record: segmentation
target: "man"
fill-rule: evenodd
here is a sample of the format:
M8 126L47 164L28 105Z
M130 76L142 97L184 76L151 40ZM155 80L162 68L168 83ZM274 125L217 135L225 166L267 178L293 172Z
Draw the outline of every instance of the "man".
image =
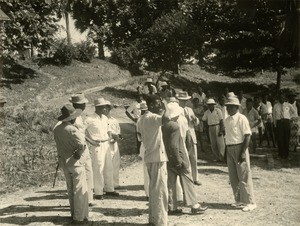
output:
M87 152L84 136L82 134L74 125L76 119L83 111L79 109L75 109L72 105L68 104L61 108L61 115L58 119L62 123L57 125L54 129L54 138L56 143L58 155L58 159L60 167L62 167L65 177L66 181L69 200L71 211L71 216L73 220L73 224L81 224L88 219L88 194L86 180L86 173L85 168Z
M293 107L290 103L286 102L286 98L284 94L280 92L279 97L279 102L274 105L273 109L273 113L275 129L277 137L277 143L278 147L279 157L283 159L287 159L289 155L290 130L290 120L295 113L296 115L296 113Z
M214 99L208 99L207 102L208 110L206 110L202 118L202 119L208 126L209 131L209 135L212 151L219 161L223 161L224 159L225 148L224 137L225 133L223 121L223 115L220 109L216 108L215 107L216 103L215 103Z
M195 115L192 109L191 108L186 106L187 102L187 101L191 99L191 95L190 97L187 92L183 91L180 91L177 97L179 101L179 106L183 108L184 110L184 114L188 122L189 133L187 135L187 149L188 149L191 166L192 174L194 182L197 185L201 185L201 184L198 180L197 158L197 140L195 130L195 126L199 125L199 120Z
M205 111L204 108L203 101L200 102L198 98L196 97L192 99L193 107L194 108L192 108L195 114L195 115L198 119L202 119L203 116ZM204 121L200 120L198 125L195 127L195 131L197 139L197 140L200 144L200 148L198 148L198 157L199 155L199 150L204 151L203 141L203 137L204 127L203 122Z
M260 116L262 113L262 104L260 96L255 96L254 99L253 104L253 106L258 112ZM259 146L262 147L263 137L263 123L261 122L258 126L259 143Z
M292 151L296 151L298 144L299 139L298 135L299 125L298 108L296 98L297 94L291 91L288 95L288 101L291 105L292 106L295 113L291 116L291 121L290 119L291 125L291 130L289 146L289 150Z
M137 124L137 131L141 137L142 142L145 148L144 160L146 164L149 176L149 223L156 225L163 226L167 225L167 210L168 200L167 177L167 163L168 159L166 153L163 141L161 128L164 123L168 120L168 111L165 106L165 111L161 117L162 110L162 105L161 101L159 97L155 95L149 95L146 100L148 108L148 112L141 116ZM164 101L164 105L166 106L166 102Z
M239 91L237 96L240 102L240 105L239 110L241 114L243 111L246 107L246 98L244 97L243 90L241 90Z
M265 128L265 132L264 135L268 137L267 138L268 147L270 147L270 137L271 137L274 149L276 147L275 142L275 136L273 120L272 109L273 109L272 105L270 101L268 101L268 94L266 93L262 95L261 114L262 121Z
M225 104L226 100L226 96L222 95L221 95L218 100L219 102L216 106L217 109L218 107L221 111L223 116L223 120L225 120L228 116L227 110Z
M107 130L111 131L111 136L112 138L109 143L109 148L111 152L113 171L113 177L114 187L115 189L120 187L119 180L120 160L120 154L119 150L118 141L122 139L121 132L121 130L118 122L115 118L111 116L111 111L113 107L108 100L108 109L105 113L105 115L108 119L108 123L109 129Z
M167 100L172 96L172 92L168 87L168 83L165 81L164 81L160 83L161 88L159 94L162 99Z
M247 118L249 122L251 130L252 133L251 138L253 149L253 153L256 153L257 143L258 126L261 122L261 119L257 111L257 110L254 109L253 104L253 100L250 98L249 97L246 101L246 109L242 112Z
M115 192L114 188L113 177L113 170L111 153L109 147L109 143L111 140L111 131L109 131L108 123L108 119L105 115L108 109L109 102L103 98L99 98L94 101L95 113L90 116L86 118L86 137L87 141L91 144L92 160L93 171L94 177L94 187L95 199L103 199L103 193L105 189L107 195L118 196L120 193Z
M202 89L201 85L198 85L197 88L197 92L194 92L192 95L192 99L196 98L200 99L199 100L200 105L205 105L206 96Z
M144 86L142 87L138 87L138 90L139 94L150 95L158 94L157 93L157 89L154 83L152 78L147 78L147 79Z
M89 206L93 206L94 205L93 200L93 177L92 164L89 149L88 151L88 146L86 146L87 150L86 151L86 165L85 163L86 173L87 183L89 202ZM70 101L75 109L81 109L83 113L85 109L88 102L83 93L79 93L72 95L69 101ZM81 114L76 119L74 125L82 134L85 138L85 125Z
M229 116L225 120L225 140L227 148L227 162L229 174L229 177L235 200L235 203L231 205L237 208L241 208L245 212L254 210L256 206L254 199L252 178L250 166L250 160L248 148L250 140L251 133L251 129L248 121L246 117L239 112L239 108L240 104L238 98L234 97L230 97L226 103L227 109Z
M171 120L164 125L162 129L164 142L167 154L169 160L167 164L168 174L169 203L169 215L173 215L182 213L182 209L178 209L177 198L176 183L178 175L183 189L184 198L186 205L191 207L191 214L200 214L204 212L208 207L202 207L197 201L197 199L193 181L190 169L190 166L188 154L185 148L184 142L182 138L180 129L179 125L177 121L182 113L182 108L175 103L169 103L168 106Z

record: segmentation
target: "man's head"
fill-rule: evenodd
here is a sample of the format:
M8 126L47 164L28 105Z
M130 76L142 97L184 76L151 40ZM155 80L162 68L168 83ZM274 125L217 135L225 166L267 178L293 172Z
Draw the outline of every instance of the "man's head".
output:
M220 105L223 106L224 106L226 101L226 97L223 95L221 95L218 99Z
M201 86L199 85L198 84L197 89L198 93L201 95L203 91Z
M281 92L279 95L278 99L281 104L285 102L286 100L285 94Z
M103 98L99 98L94 101L96 115L97 114L101 116L102 115L108 115L109 112L111 107L111 103Z
M181 107L185 107L188 100L191 99L191 95L190 97L189 94L185 91L180 91L177 95L177 99L179 100L179 104Z
M137 94L136 96L136 100L139 104L140 103L144 100L144 98L142 94Z
M76 109L70 104L65 104L61 109L61 116L58 117L58 120L64 122L69 122L73 125L76 119L82 112L82 110L80 109Z
M263 95L262 93L262 102L265 103L267 102L269 94L268 96L268 93L264 93Z
M161 113L163 109L162 108L162 103L160 97L156 95L149 95L146 99L147 107L148 105L148 110L153 113L159 114Z
M84 95L83 93L76 93L78 94L73 94L69 100L72 104L75 109L82 109L80 110L84 111L86 107L86 105L88 102L88 101Z
M259 107L261 103L261 99L260 96L255 96L254 98L253 105L255 108Z
M216 103L214 99L208 99L206 103L208 107L209 110L212 111L214 110Z
M178 103L174 102L171 102L170 104L169 102L167 106L169 111L169 118L170 116L171 120L176 121L178 121L176 120L180 117L179 116L183 114L183 108L180 107Z
M239 100L241 101L243 98L243 90L241 90L237 93L239 94L237 95Z
M200 103L199 98L195 98L197 97L193 98L192 102L194 106L198 106Z
M240 104L239 99L236 97L230 97L229 99L228 97L226 104L225 103L227 111L230 116L232 116L236 114L238 112Z
M246 107L249 112L253 107L253 102L252 98L248 98L246 101Z

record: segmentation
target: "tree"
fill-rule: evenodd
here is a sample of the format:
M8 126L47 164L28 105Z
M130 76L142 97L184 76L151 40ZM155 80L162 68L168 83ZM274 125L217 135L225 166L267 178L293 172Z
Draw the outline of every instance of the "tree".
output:
M0 0L0 6L3 11L10 17L11 21L5 24L4 29L4 36L2 44L1 42L1 47L5 52L12 53L13 51L17 51L21 52L29 48L31 49L34 47L44 50L48 49L53 41L53 37L54 33L58 30L58 25L55 23L58 21L57 14L57 5L55 1L49 0L26 0L22 1L10 0Z

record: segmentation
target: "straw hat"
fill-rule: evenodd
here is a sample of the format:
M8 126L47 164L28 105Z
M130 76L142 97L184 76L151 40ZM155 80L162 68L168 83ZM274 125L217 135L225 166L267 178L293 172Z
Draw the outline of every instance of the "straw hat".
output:
M173 118L178 116L182 114L183 114L183 108L178 105L179 104L175 102L171 102L170 104L169 102L167 106L169 111L170 117L171 118Z
M178 99L175 97L169 97L168 101L169 103L174 102L178 103Z
M160 85L161 87L164 86L168 86L167 82L164 81L160 83L162 84Z
M140 105L139 109L142 110L148 110L148 107L145 101L142 101L140 104Z
M58 120L61 121L66 122L77 118L82 112L82 110L80 109L75 109L71 104L68 104L64 105L61 109L61 116L58 117Z
M216 104L215 100L211 98L212 99L208 99L207 101L207 105L216 105Z
M240 106L240 103L238 98L236 97L230 97L226 100L228 101L224 104L227 106L227 105L231 105Z
M153 83L153 79L151 78L147 78L146 83Z
M83 104L88 103L88 101L85 97L83 93L78 93L73 95L72 95L70 99L68 100L72 103L79 104Z
M181 91L176 95L177 97L177 99L182 100L187 100L191 99L191 95L190 97L186 91Z
M110 101L108 101L103 98L99 98L95 100L94 101L94 106L103 106L107 105L111 106L111 105Z
M229 92L226 97L229 98L233 97L237 97L234 92Z

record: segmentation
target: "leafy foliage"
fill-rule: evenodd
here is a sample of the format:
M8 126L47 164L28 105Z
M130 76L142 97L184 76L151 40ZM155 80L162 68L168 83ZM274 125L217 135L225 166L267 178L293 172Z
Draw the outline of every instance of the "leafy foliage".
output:
M65 40L60 40L55 47L56 49L54 54L53 57L54 62L59 65L69 65L73 62L72 61L74 54L74 47L71 45L67 44Z
M95 54L95 46L93 46L90 42L86 41L82 41L81 43L77 43L74 48L74 59L78 60L83 62L90 63Z

